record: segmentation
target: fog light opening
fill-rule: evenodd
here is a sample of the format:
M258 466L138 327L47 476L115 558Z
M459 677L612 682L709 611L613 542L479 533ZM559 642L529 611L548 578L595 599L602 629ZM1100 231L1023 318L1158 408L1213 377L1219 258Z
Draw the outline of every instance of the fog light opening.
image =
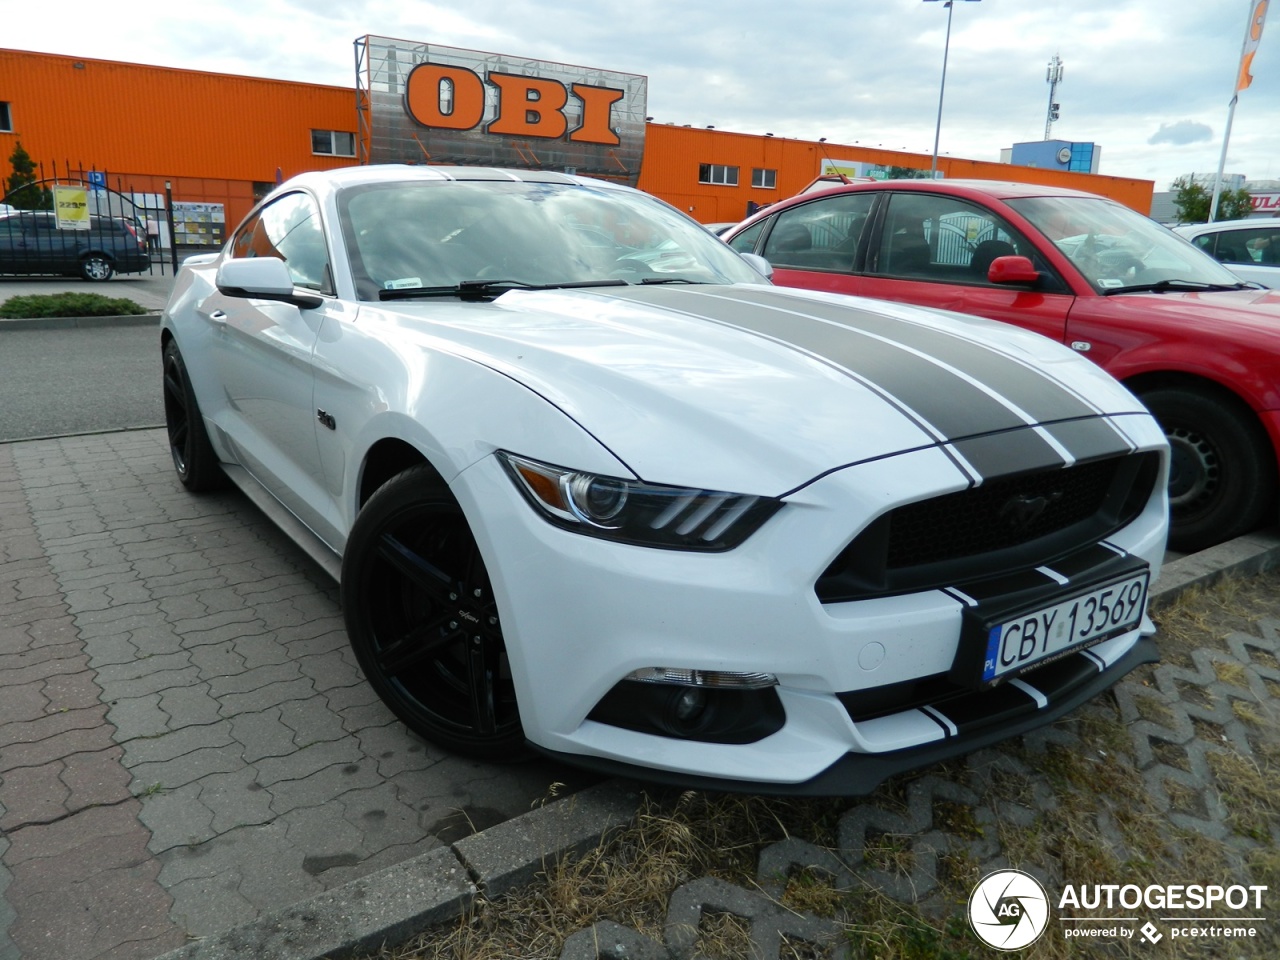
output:
M696 688L688 688L678 691L673 699L670 710L673 718L678 725L687 726L695 724L705 711L707 706L706 694Z

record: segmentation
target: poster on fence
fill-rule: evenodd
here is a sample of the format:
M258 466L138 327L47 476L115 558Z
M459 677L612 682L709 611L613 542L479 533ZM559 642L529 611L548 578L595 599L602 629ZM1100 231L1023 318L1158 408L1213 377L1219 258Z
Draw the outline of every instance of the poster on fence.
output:
M88 230L90 226L90 217L87 190L80 186L54 185L53 192L57 228L61 230Z
M172 207L176 245L211 247L221 246L225 238L225 213L224 204L218 203L174 202Z

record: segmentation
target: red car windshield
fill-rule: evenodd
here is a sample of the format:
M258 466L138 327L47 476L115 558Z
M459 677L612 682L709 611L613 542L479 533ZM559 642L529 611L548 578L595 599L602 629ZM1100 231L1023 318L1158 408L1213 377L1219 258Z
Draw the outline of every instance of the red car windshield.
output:
M1133 288L1143 289L1162 284L1237 288L1240 279L1212 258L1165 227L1123 205L1101 198L1069 197L1014 198L1006 202L1042 232L1100 294L1114 293Z

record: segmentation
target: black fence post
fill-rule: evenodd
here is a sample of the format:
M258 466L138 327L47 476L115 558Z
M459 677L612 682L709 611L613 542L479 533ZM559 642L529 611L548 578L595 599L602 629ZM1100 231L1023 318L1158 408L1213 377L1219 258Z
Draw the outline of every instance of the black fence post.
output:
M168 224L172 266L175 276L179 268L173 207L171 181L165 180L165 187L166 213Z

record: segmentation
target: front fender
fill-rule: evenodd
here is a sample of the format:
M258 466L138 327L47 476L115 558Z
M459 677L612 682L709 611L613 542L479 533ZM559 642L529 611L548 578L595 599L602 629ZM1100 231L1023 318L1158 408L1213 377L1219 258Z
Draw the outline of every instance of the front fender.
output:
M471 358L401 342L393 345L360 331L359 324L342 323L322 332L316 355L315 405L332 419L317 432L325 483L345 539L358 513L362 474L371 449L383 439L395 439L416 449L449 484L468 467L501 448L550 462L617 476L634 476L606 447L551 402L515 380ZM340 354L341 365L330 361Z

